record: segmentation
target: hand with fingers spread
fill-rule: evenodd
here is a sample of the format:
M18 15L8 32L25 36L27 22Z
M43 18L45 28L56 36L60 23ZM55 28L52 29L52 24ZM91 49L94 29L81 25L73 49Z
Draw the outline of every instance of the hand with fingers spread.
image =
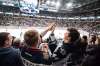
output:
M46 30L41 33L42 38L45 34L46 35L47 32L55 29L56 25L57 24L53 23L49 25L46 29Z

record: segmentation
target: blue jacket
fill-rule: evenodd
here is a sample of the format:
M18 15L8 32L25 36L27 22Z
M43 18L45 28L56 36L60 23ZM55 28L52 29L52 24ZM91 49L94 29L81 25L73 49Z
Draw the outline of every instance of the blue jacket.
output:
M19 50L15 49L11 47L7 48L0 48L0 66L24 66L23 62L22 61L21 56Z

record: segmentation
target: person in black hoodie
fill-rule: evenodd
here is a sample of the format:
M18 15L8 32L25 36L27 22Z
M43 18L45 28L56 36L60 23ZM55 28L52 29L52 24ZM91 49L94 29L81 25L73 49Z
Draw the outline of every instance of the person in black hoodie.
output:
M0 35L0 66L24 66L24 65L21 58L20 51L15 49L11 47L12 43L12 37L9 33L5 32L1 32Z
M53 55L53 61L55 65L55 66L59 65L58 66L62 65L60 66L75 66L80 64L81 62L81 56L82 56L81 52L82 54L81 50L81 46L80 42L81 44L80 33L74 28L68 28L66 32L64 34L64 38L63 45L62 46L58 48L59 49L55 51Z

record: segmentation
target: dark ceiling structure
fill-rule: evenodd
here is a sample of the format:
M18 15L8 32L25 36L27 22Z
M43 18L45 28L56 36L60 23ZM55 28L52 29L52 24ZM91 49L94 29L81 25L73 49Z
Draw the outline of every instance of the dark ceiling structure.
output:
M55 13L55 12L45 11L40 11L40 14L54 14L55 15L56 13L56 17L58 13L58 17L59 15L62 16L60 15L65 16L100 16L100 0L72 0L69 2L73 1L73 4L76 4L72 7L74 8L70 11L69 11L66 9L63 10L63 9L59 9L59 11ZM63 0L61 4L62 4L61 7L62 8L63 8L66 3L70 1L68 0Z
M73 3L72 6L73 4L73 8L77 8L90 3L97 1L98 0L62 0L61 2L61 6L62 10L64 6L67 7L65 5L69 3Z
M52 1L60 1L61 5L58 11L59 12L54 12L50 11L40 10L39 14L37 15L46 15L47 16L48 15L56 17L59 16L67 17L82 16L100 16L100 0L49 0ZM0 5L0 11L7 12L12 12L21 13L19 7L12 6ZM65 5L69 3L74 3L72 4L72 8L69 12L68 9L65 8Z

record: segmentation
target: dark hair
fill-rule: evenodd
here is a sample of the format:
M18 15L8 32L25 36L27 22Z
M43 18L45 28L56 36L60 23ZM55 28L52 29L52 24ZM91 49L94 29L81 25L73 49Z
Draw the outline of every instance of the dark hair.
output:
M8 40L8 35L11 33L4 32L0 32L0 47L4 46L6 40Z
M38 43L38 32L35 30L27 30L29 31L25 32L24 37L24 39L25 43L29 46L33 46L31 45L36 44Z
M81 40L81 44L86 47L88 44L88 39L86 35L83 35L82 39Z
M92 41L95 45L96 38L96 35L91 35L91 43Z
M20 46L21 44L21 40L17 38L15 38L13 42L13 46Z
M86 41L87 41L87 36L85 34L82 38Z
M80 38L80 33L74 28L70 28L66 29L69 31L69 37L71 37L71 40L69 41L73 42Z

